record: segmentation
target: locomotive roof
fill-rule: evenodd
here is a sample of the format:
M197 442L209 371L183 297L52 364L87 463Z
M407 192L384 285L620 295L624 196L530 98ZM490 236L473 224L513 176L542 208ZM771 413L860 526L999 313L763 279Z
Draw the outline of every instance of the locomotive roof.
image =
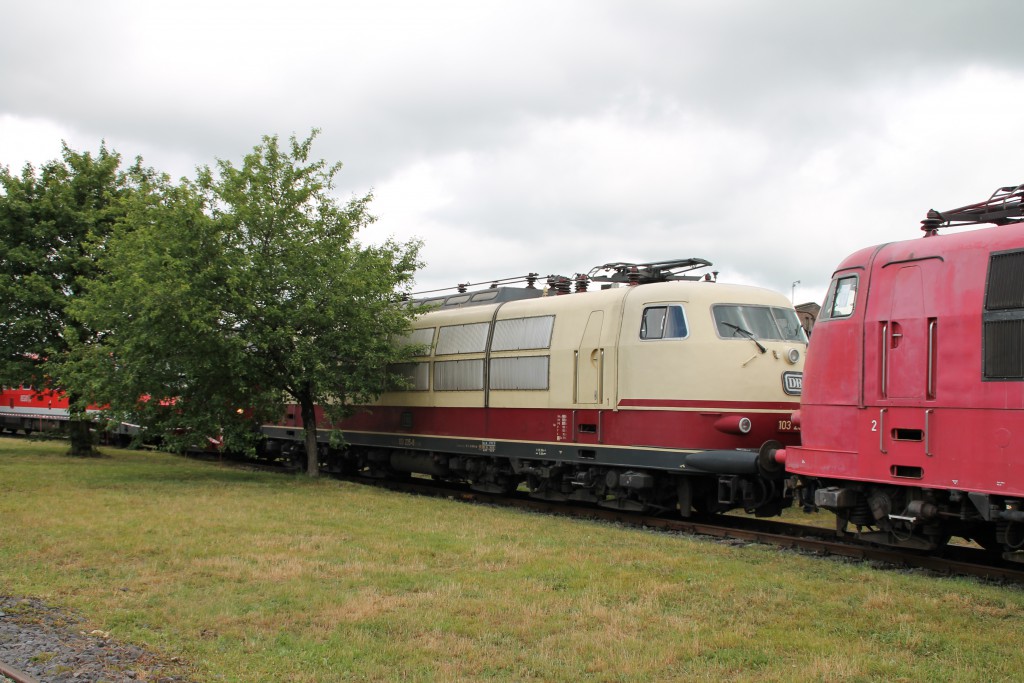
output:
M441 308L462 307L470 305L495 304L516 300L536 298L544 296L545 292L535 287L502 287L498 286L471 292L461 292L447 295L414 300L414 303L431 308Z
M459 284L457 293L414 299L413 303L433 308L463 307L468 305L495 304L517 300L538 298L544 296L569 294L575 285L576 293L587 292L591 283L612 283L602 285L602 290L622 285L636 286L675 281L717 281L717 271L703 275L691 273L695 270L712 266L711 262L701 258L689 258L639 263L623 262L613 262L594 267L586 274L577 274L574 278L552 275L546 277L547 286L543 290L535 287L539 277L536 272L520 277L504 278L493 281L486 290L467 291L473 284ZM527 287L509 287L510 283L527 282Z
M715 303L743 303L791 307L790 301L783 294L768 289L744 285L718 283L711 281L671 281L632 287L619 287L566 294L534 290L535 294L523 297L512 294L501 295L485 301L473 301L473 295L494 290L482 290L462 294L469 299L463 303L434 308L425 312L431 321L464 319L464 314L476 318L489 317L497 305L502 304L501 317L544 314L581 308L595 308L609 305L614 301L636 296L645 303L674 302L708 305ZM521 292L526 288L499 288L498 292L503 289Z
M966 255L975 252L987 254L991 252L1012 249L1019 249L1024 240L1024 223L1010 223L993 227L986 227L946 233L927 233L922 237L879 244L863 248L847 256L839 265L834 272L864 268L877 258L886 260L915 259L930 257L950 258L954 254Z

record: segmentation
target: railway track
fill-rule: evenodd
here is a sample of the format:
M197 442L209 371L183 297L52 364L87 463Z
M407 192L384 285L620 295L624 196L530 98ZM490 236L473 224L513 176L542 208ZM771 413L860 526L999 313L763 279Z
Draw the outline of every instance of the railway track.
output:
M8 683L8 681L15 683L41 683L38 679L0 661L0 683Z
M928 555L866 543L853 537L837 538L833 529L763 519L733 516L717 516L707 519L684 519L653 516L592 506L539 500L523 495L504 496L471 490L467 487L418 478L405 481L380 480L363 477L350 476L341 478L349 482L380 487L397 491L528 510L546 514L605 521L638 528L658 529L668 532L763 544L825 556L832 556L877 563L894 568L916 568L944 576L963 576L1003 583L1024 584L1024 569L1021 565L1000 560L993 562L991 555L980 549L963 546L948 546L942 556Z

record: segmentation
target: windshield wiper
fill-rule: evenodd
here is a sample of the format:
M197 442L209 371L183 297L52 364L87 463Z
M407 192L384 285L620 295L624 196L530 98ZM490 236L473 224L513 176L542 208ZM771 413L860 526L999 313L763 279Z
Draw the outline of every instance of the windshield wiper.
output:
M754 342L762 354L766 353L767 349L757 338L753 333L743 328L728 322L723 321L721 324L733 329Z

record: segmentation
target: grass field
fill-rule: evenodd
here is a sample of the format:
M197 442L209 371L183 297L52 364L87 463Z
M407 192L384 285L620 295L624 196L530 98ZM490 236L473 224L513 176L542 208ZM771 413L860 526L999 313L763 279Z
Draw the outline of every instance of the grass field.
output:
M671 681L675 680L966 681L1019 680L1024 658L1018 638L1024 591L961 579L938 578L806 556L761 546L736 547L708 541L381 491L351 484L238 470L161 454L106 450L102 459L64 458L65 445L0 439L0 593L42 598L82 614L92 627L185 661L198 681L475 680L516 681Z

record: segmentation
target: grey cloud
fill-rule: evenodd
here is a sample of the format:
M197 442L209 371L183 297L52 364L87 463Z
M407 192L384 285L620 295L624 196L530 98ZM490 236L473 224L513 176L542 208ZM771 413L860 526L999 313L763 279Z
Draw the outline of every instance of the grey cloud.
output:
M985 187L1024 179L1002 178L1013 166L995 163L999 151L972 148L998 102L983 102L965 115L963 132L937 126L934 143L912 126L918 112L901 109L903 100L926 101L930 89L957 96L966 91L948 86L972 68L1010 79L1021 79L1024 57L1016 42L1024 5L1008 0L974 3L940 0L832 2L739 0L631 3L613 1L462 3L344 2L245 3L185 1L173 4L59 1L12 4L0 29L0 63L4 70L0 115L53 120L93 146L102 138L130 158L141 151L149 162L179 175L220 158L238 159L265 133L305 135L312 126L324 129L316 154L346 163L340 179L342 196L379 188L383 232L427 231L428 278L493 277L529 269L553 272L590 267L604 260L703 256L723 270L788 292L793 279L822 283L845 250L890 237L878 225L914 226L921 194L946 197L958 191L966 176ZM410 190L397 179L422 162L450 200L405 213L410 225L390 223L395 207L412 200L388 194ZM453 171L448 161L463 154L469 170ZM933 101L936 114L960 102ZM866 220L868 202L884 207Z

